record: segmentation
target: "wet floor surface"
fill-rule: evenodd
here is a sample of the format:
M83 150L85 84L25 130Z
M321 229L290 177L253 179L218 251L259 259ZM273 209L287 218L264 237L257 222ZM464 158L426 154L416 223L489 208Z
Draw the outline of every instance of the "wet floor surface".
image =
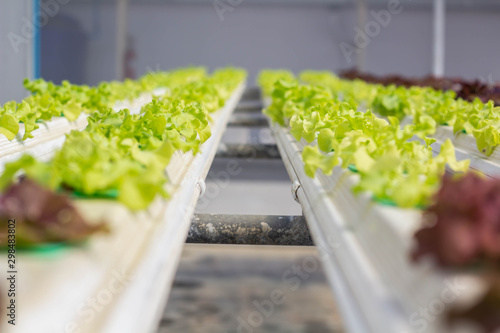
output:
M317 257L316 250L312 247L261 246L229 245L208 245L186 244L170 297L157 333L203 332L208 333L216 332L233 333L338 333L343 332L341 322L330 290Z

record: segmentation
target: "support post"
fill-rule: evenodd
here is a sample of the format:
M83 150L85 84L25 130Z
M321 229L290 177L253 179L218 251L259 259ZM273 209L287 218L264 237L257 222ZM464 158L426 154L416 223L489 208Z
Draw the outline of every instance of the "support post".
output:
M434 0L433 10L434 20L433 27L434 31L433 38L433 75L437 77L444 77L445 51L445 0Z
M32 69L27 71L32 73L32 78L37 79L41 77L41 28L38 24L34 24L33 49ZM32 6L33 10L33 22L38 22L39 18L38 16L40 12L40 0L33 0Z
M124 65L127 40L127 26L128 4L128 0L117 0L117 7L116 46L115 74L117 80L124 80Z
M367 0L356 0L357 16L357 22L359 29L363 30L365 27L367 22L368 10ZM360 48L360 52L357 54L357 58L356 69L361 72L365 71L366 61L366 47L362 47L364 48Z

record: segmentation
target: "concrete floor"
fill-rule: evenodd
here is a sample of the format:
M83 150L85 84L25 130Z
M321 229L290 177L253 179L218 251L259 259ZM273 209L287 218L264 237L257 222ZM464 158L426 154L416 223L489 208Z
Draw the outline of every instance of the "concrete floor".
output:
M342 333L342 325L330 291L316 256L316 250L312 247L285 247L226 245L208 245L186 244L184 251L171 293L158 333L183 333L187 332L220 333Z

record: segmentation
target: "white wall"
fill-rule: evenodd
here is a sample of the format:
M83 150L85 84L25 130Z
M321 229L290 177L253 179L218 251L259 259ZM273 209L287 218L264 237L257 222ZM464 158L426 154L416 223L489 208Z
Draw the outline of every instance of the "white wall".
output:
M353 43L356 14L353 6L341 8L324 5L275 4L271 5L243 2L232 11L226 11L222 22L211 2L200 4L165 3L161 4L131 4L129 9L128 33L133 39L137 57L132 64L138 76L151 69L168 69L189 65L206 65L212 68L230 64L248 69L252 81L261 68L287 68L297 71L305 69L322 69L337 70L351 67L340 50L341 42ZM398 73L406 75L421 76L430 73L432 66L432 14L430 6L409 6L400 14L393 16L389 25L381 29L379 34L371 39L366 51L366 70L379 74ZM469 78L490 77L500 82L500 11L467 11L451 9L447 13L446 40L446 61L445 74L449 76L463 76ZM101 81L115 79L116 41L116 7L113 3L71 2L61 7L60 14L77 17L90 39L87 57L86 82L95 85ZM6 40L6 32L19 26L19 16L24 14L22 4L30 1L1 0L0 9L0 102L22 97L21 81L28 73L28 59L26 54L15 55ZM374 10L384 9L377 5Z
M22 84L24 78L29 77L31 78L33 74L33 61L32 57L33 47L33 42L32 35L23 33L24 19L31 21L32 13L31 1L7 0L0 0L0 105L9 100L21 100L26 94ZM12 44L8 36L20 42ZM31 31L27 30L28 34Z
M206 65L211 68L230 64L248 69L252 80L261 68L287 68L297 71L305 69L321 69L338 70L355 65L346 60L340 48L342 42L353 44L354 28L357 24L354 7L342 8L320 5L303 6L294 4L283 5L247 4L244 0L240 6L224 13L222 22L211 3L201 4L130 4L127 31L133 37L137 58L134 63L135 72L140 75L150 69L168 69L189 65ZM388 26L382 28L379 34L371 39L366 51L366 70L380 74L396 73L415 76L430 74L432 66L432 14L430 6L405 6L401 14L393 15ZM474 12L451 9L447 11L446 44L446 75L473 78L492 76L496 80L500 80L499 56L500 46L500 12L473 11ZM102 80L114 79L115 7L103 5L100 13L101 34L92 40L89 56L88 82L94 84ZM79 16L88 32L92 32L91 5L71 4L65 7L65 13ZM373 5L372 9L377 11L385 8Z
M384 27L380 25L380 33L374 37L370 38L370 42L366 48L366 62L365 69L369 72L377 74L389 74L396 73L411 76L422 76L430 73L432 69L432 13L430 9L412 8L403 8L401 13L392 15L388 25ZM351 44L355 35L353 26L355 21L355 14L351 13L352 19L346 17L344 21L348 27L349 37ZM370 13L367 18L367 22L377 22ZM376 12L388 9L378 7L373 9Z
M337 44L339 36L337 32L339 13L326 7L291 5L282 6L268 5L246 5L244 2L232 12L226 12L222 22L212 5L135 5L130 8L129 30L136 42L138 56L136 67L139 74L144 72L148 66L153 67L170 68L192 64L204 64L211 68L230 64L246 68L254 76L261 68L287 68L297 71L309 68L325 68L333 70L339 67L341 54Z
M454 75L462 75L466 77L475 78L493 79L495 81L500 81L500 12L451 12L447 21L446 61L445 72Z
M128 31L133 40L137 56L134 66L137 74L141 75L149 70L158 68L167 69L189 65L205 65L211 68L230 64L247 68L253 74L266 67L286 67L296 71L308 68L327 68L333 70L339 67L340 50L332 39L339 37L336 31L336 21L340 13L322 6L308 6L288 5L284 6L262 5L248 5L244 3L233 11L225 13L223 22L219 17L212 4L133 4L129 6ZM88 60L87 83L95 84L103 80L115 79L114 74L116 22L115 5L100 5L100 28L97 32L93 19L94 12L91 5L76 3L65 6L61 12L65 15L75 16L80 19L85 30L91 36Z
M88 34L89 41L87 55L86 78L86 84L95 85L103 81L108 81L117 79L115 70L116 50L116 5L108 3L94 5L90 4L70 3L61 8L60 14L78 18L84 31Z

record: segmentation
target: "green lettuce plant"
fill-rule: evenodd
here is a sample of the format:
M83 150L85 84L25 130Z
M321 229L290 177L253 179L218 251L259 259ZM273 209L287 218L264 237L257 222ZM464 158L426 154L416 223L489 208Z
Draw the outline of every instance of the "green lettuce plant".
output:
M247 75L243 70L234 68L221 69L208 76L204 70L190 68L171 73L148 74L147 78L140 81L137 86L150 87L157 84L168 84L165 95L155 98L143 107L140 114L132 114L126 109L116 112L111 107L117 99L132 98L141 92L143 88L126 92L117 90L115 83L101 85L94 89L81 88L86 93L75 97L74 103L79 104L78 111L89 113L87 128L82 131L73 131L68 134L62 147L49 162L41 162L28 155L23 156L19 160L6 164L4 173L0 178L0 188L4 189L16 181L17 175L21 172L28 178L55 191L70 191L81 196L115 198L131 209L136 210L145 209L158 195L168 197L165 186L168 181L165 171L175 150L198 153L202 144L211 136L210 125L211 121L210 114L221 107ZM68 86L60 87L40 80L30 86L35 96L51 96L64 105L71 102L65 96L75 89ZM13 134L14 129L7 118L5 127ZM26 103L19 106L29 114L30 104ZM137 87L135 82L127 82L122 86Z
M343 80L328 72L304 71L300 76L301 81L311 84L321 86L328 90L336 97L353 105L357 105L362 109L369 109L378 114L385 117L392 116L401 119L405 117L411 117L413 124L417 127L426 129L421 135L431 135L435 133L438 126L452 126L454 134L466 133L474 136L479 151L489 156L500 143L500 107L495 107L493 100L483 104L477 97L472 103L457 97L453 91L442 91L427 87L412 87L408 88L391 85L385 86L377 84L370 84L360 80Z
M457 162L452 142L448 140L442 146L441 153L434 158L430 145L434 140L425 136L435 128L435 122L432 117L421 115L418 122L401 127L399 113L388 113L386 119L378 117L371 111L359 112L359 106L345 102L326 85L303 85L295 80L277 80L272 93L272 103L264 112L275 122L283 126L287 126L297 141L302 141L306 144L302 153L306 174L313 178L319 168L327 176L337 166L355 171L359 175L359 180L353 189L356 193L367 191L371 193L376 200L393 203L401 207L415 207L429 204L431 196L438 188L446 167L456 172L463 172L468 169L469 160ZM387 101L387 108L397 106L397 110L405 109L398 101ZM411 140L415 136L421 137L422 141Z

